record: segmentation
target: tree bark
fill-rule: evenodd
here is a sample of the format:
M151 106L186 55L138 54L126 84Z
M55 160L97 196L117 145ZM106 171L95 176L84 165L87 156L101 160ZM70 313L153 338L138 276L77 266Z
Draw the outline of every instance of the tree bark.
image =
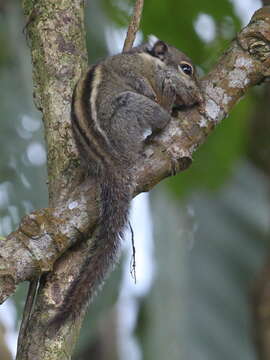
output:
M5 239L0 239L0 300L3 301L14 292L16 284L21 281L32 279L43 273L34 310L27 328L28 334L25 338L18 359L55 360L70 358L82 321L83 315L74 322L66 323L56 335L47 332L48 324L55 315L57 310L56 305L67 293L69 285L80 274L80 268L84 262L98 218L98 186L91 178L84 179L79 167L78 155L75 148L70 126L70 105L73 88L81 73L87 65L83 16L83 0L24 0L23 5L27 20L27 32L31 47L33 67L35 101L38 108L42 110L48 154L49 208L38 210L26 216L22 221L18 229ZM172 173L172 163L177 165L177 173L184 170L192 163L192 154L221 120L226 117L233 106L246 92L249 88L262 82L270 76L270 7L265 7L255 13L250 24L240 32L214 68L201 82L205 98L204 115L195 108L184 112L180 112L177 118L173 118L165 131L158 137L155 144L147 146L138 163L134 165L135 180L137 185L133 195L150 190L153 186Z

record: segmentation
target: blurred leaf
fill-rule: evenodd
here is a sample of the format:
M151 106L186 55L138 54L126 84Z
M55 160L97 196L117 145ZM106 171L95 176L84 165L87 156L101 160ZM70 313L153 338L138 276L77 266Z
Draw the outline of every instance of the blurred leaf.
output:
M102 11L100 2L97 0L93 0L87 3L85 21L87 37L87 46L89 57L89 63L95 63L99 58L103 57L108 54L106 46L105 34L106 26L109 20L106 17L103 11Z
M22 32L24 22L19 4L12 2L7 5L5 13L2 17L0 39L1 44L1 37L10 44L0 53L10 52L10 55L13 60L0 66L0 84L1 131L0 134L1 148L0 161L0 190L2 199L4 195L5 200L0 209L0 227L1 235L5 234L14 229L17 225L20 217L34 208L38 208L47 204L46 171L45 166L35 166L28 160L27 151L32 143L44 144L42 132L41 119L40 113L35 110L33 106L32 91L32 76L30 55L25 41L25 37ZM24 127L23 118L27 118L30 122L35 124L35 128L29 130Z
M211 0L206 0L203 2L192 2L188 0L178 1L170 0L166 1L162 0L150 0L145 1L141 25L141 29L145 36L153 34L184 51L193 59L195 63L199 64L206 69L214 62L223 49L225 49L228 41L222 30L225 26L231 26L231 33L234 34L240 29L240 23L239 18L235 15L231 1L227 0L220 0L218 6ZM135 1L127 1L103 0L103 5L109 17L120 27L127 26L129 22L131 11ZM216 37L210 44L205 44L199 37L194 28L194 23L200 14L208 14L212 19L216 26Z
M129 15L131 15L132 9L134 2L130 0L117 0L119 1L111 0L102 0L102 2L103 8L108 15L114 23L121 27L126 26L124 27L128 26L129 20L128 14Z
M210 15L213 19L217 26L223 21L225 17L231 17L235 26L239 23L234 14L231 3L228 1L220 1L218 6L210 0L202 2L192 2L188 0L178 1L158 1L150 0L145 2L144 13L142 25L143 32L146 34L154 34L159 37L188 53L196 63L201 63L211 52L211 56L213 56L213 52L211 46L205 47L203 42L195 31L194 27L194 23L200 13L205 13ZM218 41L222 42L222 38L219 36ZM219 46L224 45L220 43Z
M187 220L185 208L180 208L179 204L171 202L168 195L164 192L155 190L151 193L151 206L153 213L155 248L155 267L154 284L141 306L136 334L140 341L144 360L160 360L167 359L174 360L187 359L186 353L187 349L186 346L187 314L186 310L187 300L187 239L189 236L189 224Z
M9 63L13 60L11 51L10 46L9 40L6 34L6 28L8 24L7 25L6 17L2 14L0 14L0 50L1 48L0 55L0 70L1 68L1 67L9 65Z
M268 180L256 169L248 164L239 163L232 179L221 189L212 196L208 194L196 195L188 202L193 209L197 228L194 240L194 245L188 256L189 272L189 299L188 303L189 325L188 341L190 359L199 359L218 360L236 359L255 360L256 357L252 332L253 327L250 309L250 292L254 279L266 256L266 250L269 246L267 231L269 224Z
M256 169L248 164L239 163L233 177L225 186L214 194L196 192L187 202L174 202L171 196L165 194L160 186L151 193L153 217L154 222L156 265L155 281L149 295L142 303L137 332L142 347L143 359L156 360L167 358L171 360L188 359L226 360L231 359L255 360L256 356L251 332L252 328L248 294L253 280L265 256L269 241L266 232L269 226L268 180Z

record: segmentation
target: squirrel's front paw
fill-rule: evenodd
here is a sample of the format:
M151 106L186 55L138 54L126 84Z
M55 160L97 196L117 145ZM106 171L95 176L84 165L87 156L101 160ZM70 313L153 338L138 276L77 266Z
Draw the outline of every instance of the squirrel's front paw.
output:
M175 88L173 84L172 79L168 78L164 79L163 88L162 94L161 101L160 105L167 111L170 113L171 113L173 106L175 102L176 97L176 93Z

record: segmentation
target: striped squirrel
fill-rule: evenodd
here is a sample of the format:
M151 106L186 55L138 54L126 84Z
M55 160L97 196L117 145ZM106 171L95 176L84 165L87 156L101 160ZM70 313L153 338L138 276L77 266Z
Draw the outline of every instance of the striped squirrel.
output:
M134 48L127 52L108 57L94 65L82 76L75 88L72 101L72 126L75 139L80 156L82 165L90 176L95 177L100 187L100 221L90 253L79 279L71 286L55 320L60 323L70 316L78 314L92 297L112 267L116 260L124 228L128 220L128 213L134 187L132 168L143 148L146 133L154 134L161 130L169 123L173 109L201 104L203 100L194 68L189 58L184 53L158 39L153 45L147 43Z

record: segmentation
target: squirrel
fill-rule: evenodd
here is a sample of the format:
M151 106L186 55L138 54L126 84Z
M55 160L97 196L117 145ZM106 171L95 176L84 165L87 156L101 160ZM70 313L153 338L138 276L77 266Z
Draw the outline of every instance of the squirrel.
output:
M199 105L204 101L198 83L195 70L190 59L182 52L158 39L154 44L147 43L134 48L127 52L108 57L94 65L82 76L76 86L73 94L71 115L73 132L79 153L82 165L89 176L94 176L100 187L100 219L93 243L79 280L72 284L54 321L60 325L65 319L82 311L93 296L98 286L103 283L104 279L111 269L117 258L124 229L128 222L129 208L134 187L132 168L144 146L146 134L155 134L165 128L170 121L174 109Z

